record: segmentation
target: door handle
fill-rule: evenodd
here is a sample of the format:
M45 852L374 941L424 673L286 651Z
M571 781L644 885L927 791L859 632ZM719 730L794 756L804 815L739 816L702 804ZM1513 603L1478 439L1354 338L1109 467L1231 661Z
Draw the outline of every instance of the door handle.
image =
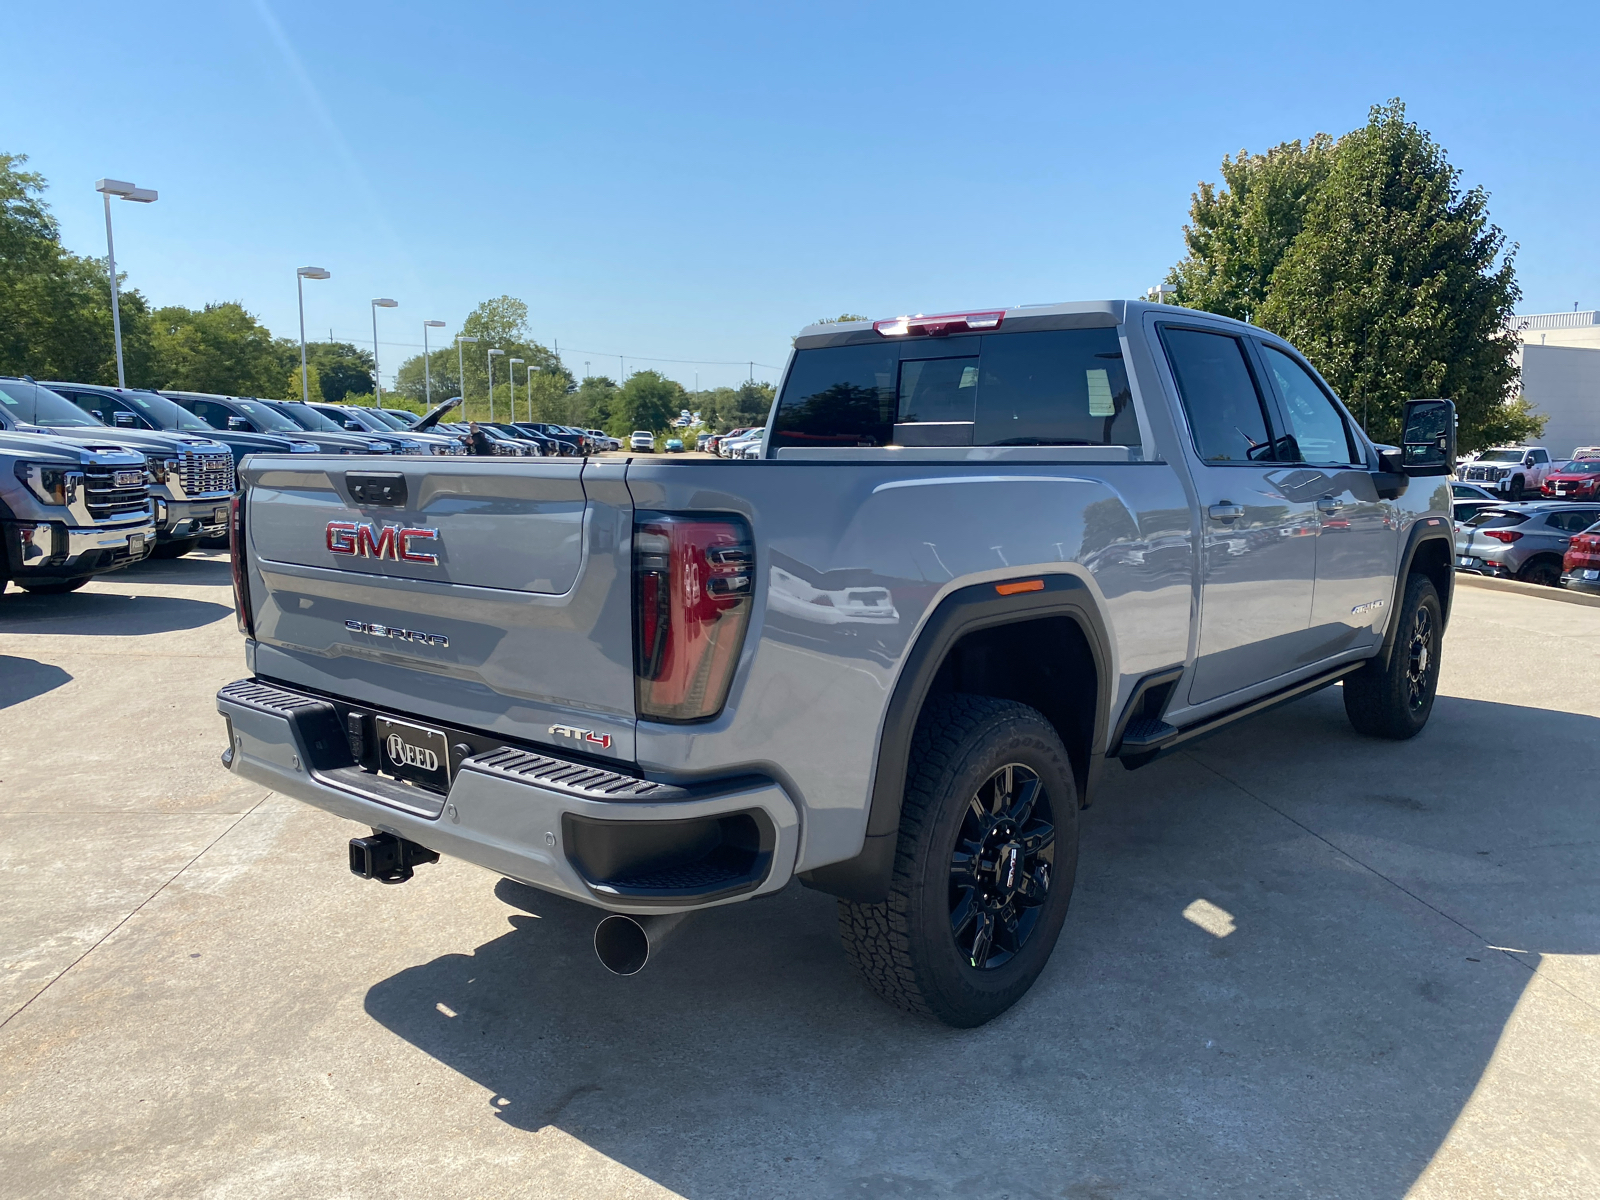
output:
M1342 501L1331 497L1325 497L1316 501L1316 507L1320 513L1333 513L1339 511L1343 506Z
M1211 505L1208 509L1208 515L1211 519L1225 522L1229 522L1241 518L1245 511L1244 506L1227 502Z

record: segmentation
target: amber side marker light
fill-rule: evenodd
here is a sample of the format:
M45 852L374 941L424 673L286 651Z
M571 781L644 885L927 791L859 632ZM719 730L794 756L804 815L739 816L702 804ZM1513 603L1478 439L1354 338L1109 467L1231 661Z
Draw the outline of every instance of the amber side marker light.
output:
M1044 590L1045 585L1043 579L1035 579L1026 581L997 584L995 589L999 595L1006 596L1020 593L1040 591Z

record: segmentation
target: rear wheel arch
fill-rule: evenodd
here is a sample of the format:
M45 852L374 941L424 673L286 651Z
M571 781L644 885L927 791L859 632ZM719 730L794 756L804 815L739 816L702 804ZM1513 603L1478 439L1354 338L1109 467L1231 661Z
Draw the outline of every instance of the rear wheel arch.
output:
M1087 804L1094 767L1104 755L1112 684L1111 649L1104 621L1088 585L1073 575L1044 575L1042 590L1000 597L993 583L962 588L948 596L932 614L911 649L890 698L880 738L863 851L857 858L804 872L800 879L808 886L857 901L882 902L889 884L912 743L921 713L933 698L957 693L1017 701L1041 712L1057 731L1069 754L1080 799Z

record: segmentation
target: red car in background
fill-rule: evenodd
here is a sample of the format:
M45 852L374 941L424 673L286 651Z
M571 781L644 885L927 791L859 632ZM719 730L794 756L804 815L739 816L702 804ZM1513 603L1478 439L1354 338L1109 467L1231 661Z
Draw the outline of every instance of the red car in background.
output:
M1562 585L1571 590L1596 594L1600 594L1600 522L1572 537L1564 556L1562 575Z
M1542 484L1540 490L1543 497L1553 499L1575 499L1594 500L1600 487L1600 458L1580 458L1567 461L1548 474Z

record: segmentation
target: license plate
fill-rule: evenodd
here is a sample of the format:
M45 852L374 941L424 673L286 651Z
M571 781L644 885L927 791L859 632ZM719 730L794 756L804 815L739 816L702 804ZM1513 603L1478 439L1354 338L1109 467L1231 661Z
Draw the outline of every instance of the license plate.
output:
M128 548L130 556L139 557L143 557L145 546L145 536L142 534L129 535Z
M1479 566L1479 559L1468 556L1458 556L1457 561L1457 566L1467 568L1473 568Z
M1586 581L1591 581L1600 580L1600 570L1590 569L1584 569L1582 572L1582 578Z
M381 770L439 791L447 791L449 786L448 742L445 734L439 731L381 717L375 717L375 730L377 737Z

